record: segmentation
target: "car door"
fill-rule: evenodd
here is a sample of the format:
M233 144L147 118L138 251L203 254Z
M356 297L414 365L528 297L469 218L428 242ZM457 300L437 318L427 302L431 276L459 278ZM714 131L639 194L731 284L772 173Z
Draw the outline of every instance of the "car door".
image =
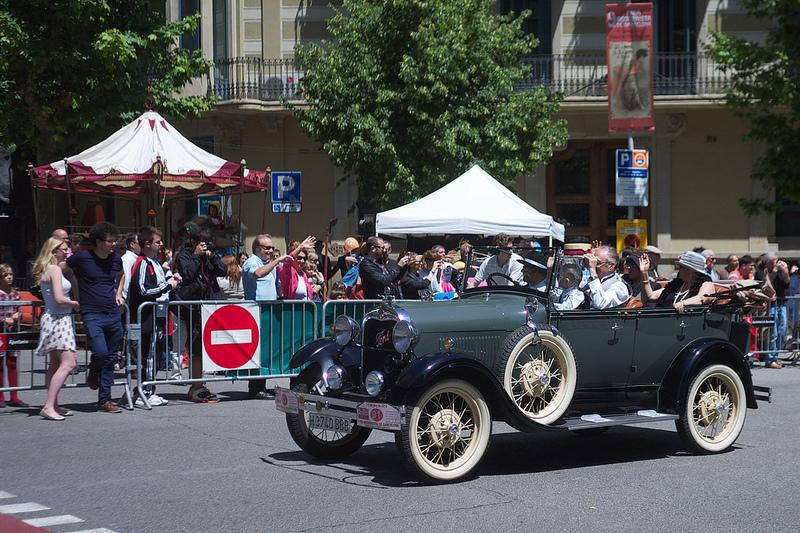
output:
M623 392L627 384L636 340L637 320L637 310L580 310L551 311L550 321L572 345L577 365L577 390L605 390L616 389Z
M690 342L701 337L727 338L730 330L730 317L724 314L706 311L701 307L687 307L684 313L679 313L671 308L641 310L629 380L629 388L642 388L660 384L666 371L679 352Z

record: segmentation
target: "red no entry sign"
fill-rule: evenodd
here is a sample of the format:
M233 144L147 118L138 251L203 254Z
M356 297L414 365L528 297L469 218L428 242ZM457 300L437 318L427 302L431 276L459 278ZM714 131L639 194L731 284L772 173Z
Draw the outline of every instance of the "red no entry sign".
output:
M241 303L243 304L203 305L202 311L203 327L202 333L203 341L203 369L208 370L227 370L253 368L260 368L260 349L259 308L257 303Z

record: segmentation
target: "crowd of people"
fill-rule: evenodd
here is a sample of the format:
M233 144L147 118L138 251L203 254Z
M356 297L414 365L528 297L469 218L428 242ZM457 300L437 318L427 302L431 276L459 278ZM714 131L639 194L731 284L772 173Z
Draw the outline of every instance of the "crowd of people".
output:
M137 342L141 343L143 381L153 381L157 370L167 370L176 379L182 378L181 371L190 367L192 382L186 398L202 404L220 401L202 382L201 315L192 304L141 306L147 302L233 300L246 301L376 299L386 296L409 299L444 299L457 297L456 280L465 275L468 289L492 283L522 286L550 298L554 309L609 309L632 304L656 307L671 307L682 313L686 306L710 303L722 284L743 290L733 292L739 299L767 302L776 322L769 349L778 352L787 327L787 296L798 293L797 265L791 268L772 251L759 257L728 255L725 267L717 268L713 250L700 248L682 253L672 273L660 272L661 251L652 246L621 250L596 242L554 264L554 256L543 255L537 242L500 233L492 238L492 251L484 260L468 259L468 242L449 253L439 244L419 253L407 249L393 260L391 243L375 235L360 243L352 237L345 240L345 254L335 260L325 260L321 242L312 236L290 242L284 255L267 233L254 237L250 254L222 255L215 250L210 228L190 226L181 246L172 251L164 246L161 230L149 225L127 235L122 244L117 226L101 221L88 230L89 248L80 249L85 237L57 229L30 262L32 283L40 287L44 306L40 321L40 340L34 354L49 357L47 399L39 414L47 420L63 420L73 413L58 404L58 393L76 366L76 345L72 314L80 312L91 352L86 383L98 392L97 411L112 413L122 412L110 397L115 372L126 359L118 356L124 332L119 308L126 302L131 314L130 323L140 323L140 340L128 342L131 360L136 362ZM0 261L0 301L19 301L19 292L14 288L15 265ZM0 370L5 369L10 387L18 387L17 359L19 351L0 351ZM137 392L136 405L160 406L169 403L150 385ZM21 314L18 306L0 307L3 331L15 331ZM248 398L273 399L264 379L248 380ZM769 352L761 357L767 368L781 368L777 353ZM28 407L13 390L8 405ZM548 293L548 279L554 267L556 280ZM0 408L6 407L5 396L0 391ZM0 389L3 385L4 372L0 371ZM338 273L342 279L330 282Z

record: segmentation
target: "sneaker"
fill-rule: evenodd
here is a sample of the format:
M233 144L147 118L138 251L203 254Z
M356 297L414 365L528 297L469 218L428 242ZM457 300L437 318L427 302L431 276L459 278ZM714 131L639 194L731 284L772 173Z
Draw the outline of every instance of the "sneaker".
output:
M200 388L191 388L187 395L187 399L193 402L202 403L215 403L219 402L218 397L210 392L205 386Z
M151 405L152 406L160 406L168 404L169 400L165 399L154 393L148 397L148 401Z
M123 410L110 401L106 402L98 405L98 412L117 413L121 412Z
M145 402L144 402L141 396L138 396L133 404L137 407L145 408Z
M166 379L171 380L180 380L182 379L182 375L181 372L177 371L176 371Z

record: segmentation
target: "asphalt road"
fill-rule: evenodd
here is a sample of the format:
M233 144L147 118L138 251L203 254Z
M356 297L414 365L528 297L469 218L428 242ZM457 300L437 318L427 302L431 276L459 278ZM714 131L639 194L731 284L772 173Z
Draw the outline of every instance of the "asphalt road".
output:
M317 462L298 449L289 436L283 416L270 401L246 401L245 384L217 383L209 387L223 397L221 404L197 405L185 400L186 387L161 386L158 393L172 401L167 406L118 414L92 413L96 393L82 388L63 391L61 404L77 413L63 422L44 421L37 414L44 400L44 391L22 393L31 409L0 408L0 511L15 519L72 522L42 527L57 533L92 531L99 533L328 531L332 532L417 531L758 531L800 531L800 414L800 366L779 370L753 369L755 383L773 387L774 402L748 412L744 429L732 451L718 455L698 456L685 453L672 422L613 428L601 436L589 437L568 433L522 434L496 423L486 458L472 479L446 486L425 486L412 479L400 464L391 434L374 432L361 450L342 462Z

